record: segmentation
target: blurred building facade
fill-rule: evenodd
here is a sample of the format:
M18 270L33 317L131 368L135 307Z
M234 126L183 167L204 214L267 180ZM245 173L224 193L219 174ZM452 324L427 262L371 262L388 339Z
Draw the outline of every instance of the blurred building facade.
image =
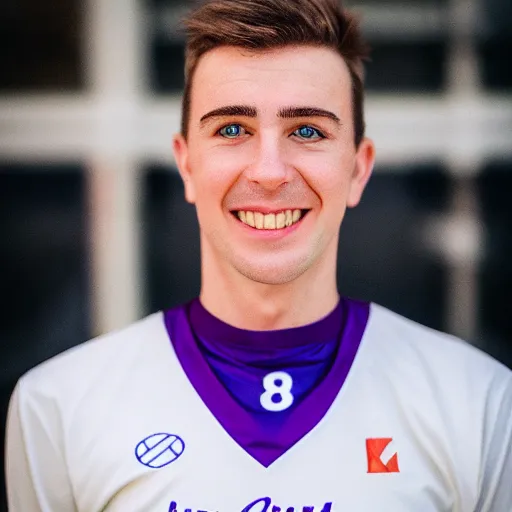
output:
M171 136L179 129L181 92L183 84L183 38L178 21L190 6L188 0L57 0L50 6L33 0L5 0L0 8L0 217L2 307L0 317L0 431L2 439L8 398L18 377L30 367L89 338L123 326L151 312L167 308L196 296L200 287L198 225L192 207L186 203L171 152ZM426 325L461 336L512 367L512 202L509 197L512 186L512 40L512 2L506 0L350 0L347 4L362 13L363 27L373 48L373 58L367 67L367 133L377 142L377 167L361 205L349 213L340 234L339 289L345 295L376 301ZM6 507L0 490L0 510Z

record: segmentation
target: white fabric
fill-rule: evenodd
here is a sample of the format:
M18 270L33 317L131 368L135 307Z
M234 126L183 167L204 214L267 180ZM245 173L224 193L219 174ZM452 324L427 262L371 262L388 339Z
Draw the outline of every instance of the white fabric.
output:
M212 416L184 374L169 341L161 314L155 314L124 330L81 345L33 369L20 380L11 401L7 434L6 467L10 512L169 512L171 501L177 502L177 511L240 512L270 512L276 507L318 512L432 512L506 512L512 510L512 372L466 343L414 323L372 304L369 323L355 361L344 386L324 419L305 437L267 469L262 466L237 445ZM173 445L181 455L160 470L144 466L136 458L138 442L156 433L177 435L184 442ZM393 439L379 459L385 464L397 453L399 473L368 473L366 441L369 437Z

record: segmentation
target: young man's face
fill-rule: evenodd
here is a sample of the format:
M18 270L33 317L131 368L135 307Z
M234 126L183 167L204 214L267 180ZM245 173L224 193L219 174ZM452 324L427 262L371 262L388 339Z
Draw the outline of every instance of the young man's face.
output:
M374 148L368 139L355 148L350 74L342 58L328 48L306 47L291 47L265 52L249 52L233 47L221 47L207 53L200 60L193 79L188 138L177 136L174 142L175 156L184 181L187 200L196 205L201 232L203 273L210 268L225 275L235 272L257 282L273 284L287 283L303 275L320 275L312 270L335 265L339 230L346 208L358 203L373 166Z

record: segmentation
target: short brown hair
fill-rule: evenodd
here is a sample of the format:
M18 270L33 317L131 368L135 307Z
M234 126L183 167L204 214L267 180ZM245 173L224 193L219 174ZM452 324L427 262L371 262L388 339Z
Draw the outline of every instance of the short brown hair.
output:
M337 0L206 0L188 16L185 22L187 37L185 56L185 87L182 108L182 120L181 129L183 136L187 138L190 112L190 100L192 79L200 57L212 49L223 46L233 46L255 51L262 50L269 50L291 45L308 45L328 47L336 51L344 60L348 67L352 82L352 97L356 147L364 137L364 76L363 61L369 56L369 49L363 38L355 16L343 9Z

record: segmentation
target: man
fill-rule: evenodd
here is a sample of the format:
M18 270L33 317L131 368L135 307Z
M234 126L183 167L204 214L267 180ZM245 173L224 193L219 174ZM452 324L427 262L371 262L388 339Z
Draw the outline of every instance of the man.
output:
M330 0L209 0L189 17L186 74L182 132L174 138L174 151L188 200L196 205L201 235L202 283L200 298L184 306L153 315L122 331L85 344L34 369L21 379L12 398L8 425L7 474L9 502L12 512L122 511L317 512L417 511L502 512L512 510L512 372L465 343L415 324L376 305L339 298L335 279L338 233L346 208L357 206L374 165L374 145L364 136L361 63L366 49L353 18Z

